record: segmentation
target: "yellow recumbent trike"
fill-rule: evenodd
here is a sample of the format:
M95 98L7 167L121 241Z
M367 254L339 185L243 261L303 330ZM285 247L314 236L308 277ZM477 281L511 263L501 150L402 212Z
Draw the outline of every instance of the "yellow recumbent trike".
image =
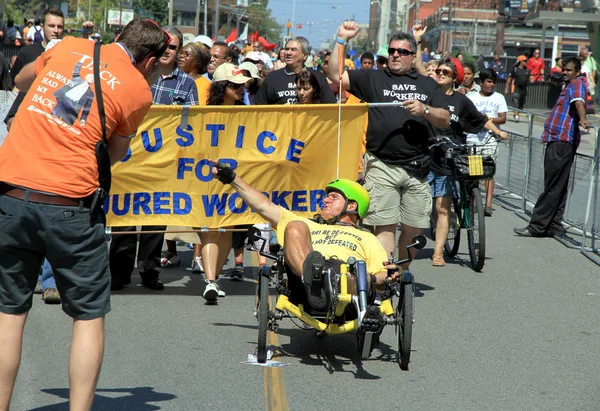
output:
M380 335L385 325L395 325L398 338L397 362L402 370L408 370L411 348L414 295L414 278L410 270L405 270L397 281L387 281L384 291L368 294L368 286L370 279L365 262L349 258L347 262L340 264L340 273L335 272L329 267L323 267L315 271L313 282L325 280L325 290L329 300L326 309L316 310L308 306L302 281L295 275L286 272L283 249L279 249L276 254L265 253L264 248L269 240L261 237L258 229L250 228L248 234L248 242L262 241L260 254L277 262L272 267L262 266L259 270L255 316L258 321L258 341L257 360L261 363L267 362L267 333L269 329L275 332L279 329L278 320L295 317L322 335L333 335L356 331L358 351L362 358L369 358L373 349L378 345ZM420 235L413 238L413 243L406 248L422 249L426 244L426 238ZM277 299L274 309L269 309L269 287L275 287ZM408 259L389 262L399 265L413 260L408 251ZM350 291L356 288L356 294Z

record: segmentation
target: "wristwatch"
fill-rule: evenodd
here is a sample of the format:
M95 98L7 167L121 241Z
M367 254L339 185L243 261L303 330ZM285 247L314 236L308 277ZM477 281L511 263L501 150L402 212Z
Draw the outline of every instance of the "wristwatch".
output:
M424 115L426 115L430 113L430 110L428 106L426 104L424 111Z

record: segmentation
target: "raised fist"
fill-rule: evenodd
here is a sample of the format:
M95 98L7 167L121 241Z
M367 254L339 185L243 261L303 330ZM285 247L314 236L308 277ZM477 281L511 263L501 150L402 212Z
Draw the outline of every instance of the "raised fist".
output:
M343 40L347 41L355 37L359 33L359 28L358 24L354 21L346 20L340 26L338 30L338 37Z

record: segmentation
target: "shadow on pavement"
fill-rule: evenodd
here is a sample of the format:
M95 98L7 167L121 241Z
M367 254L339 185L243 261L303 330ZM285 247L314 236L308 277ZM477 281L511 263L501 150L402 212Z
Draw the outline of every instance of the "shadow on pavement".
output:
M134 388L97 389L93 404L93 410L127 411L150 411L161 410L160 406L147 403L154 402L169 401L177 397L174 394L155 392L153 387L137 387ZM69 411L69 401L63 403L50 405L37 408L30 411ZM40 391L68 400L69 396L69 389L63 388L55 388L53 389L43 389ZM100 393L112 393L111 397L102 395ZM115 398L114 394L124 394Z

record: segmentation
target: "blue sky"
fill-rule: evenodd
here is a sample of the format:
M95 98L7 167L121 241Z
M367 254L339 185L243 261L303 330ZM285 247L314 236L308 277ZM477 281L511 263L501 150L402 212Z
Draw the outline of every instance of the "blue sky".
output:
M322 41L331 39L338 27L344 19L350 18L354 15L355 20L360 23L368 23L369 14L370 0L348 0L344 1L326 0L295 0L296 6L295 11L294 26L298 23L302 23L302 29L292 29L292 34L306 37L314 47L319 47ZM293 4L294 0L268 0L268 6L272 11L272 15L279 23L283 24L292 19Z

